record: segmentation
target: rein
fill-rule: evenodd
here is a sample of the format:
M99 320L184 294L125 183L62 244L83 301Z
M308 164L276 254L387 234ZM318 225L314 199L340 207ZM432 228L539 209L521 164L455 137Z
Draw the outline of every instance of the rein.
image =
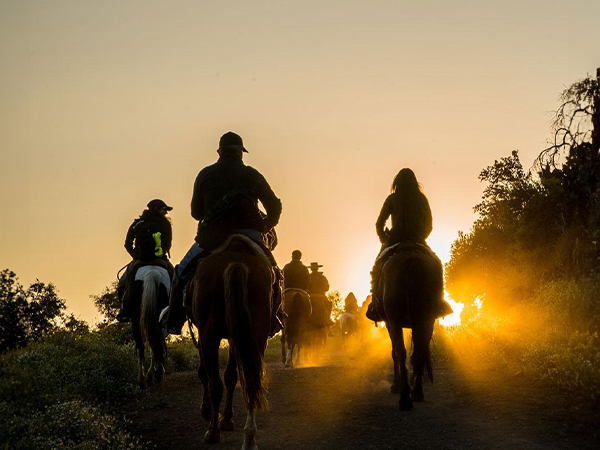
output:
M191 337L193 343L196 348L199 349L198 341L197 341L193 330L192 323L191 319L188 318L188 324L189 330Z

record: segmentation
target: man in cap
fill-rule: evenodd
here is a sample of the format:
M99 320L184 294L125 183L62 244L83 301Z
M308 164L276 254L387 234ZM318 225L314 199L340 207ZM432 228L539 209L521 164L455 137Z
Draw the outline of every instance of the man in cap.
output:
M168 258L172 242L172 226L167 214L173 208L160 199L154 199L149 202L140 216L133 221L128 230L125 241L125 248L132 258L123 277L119 279L117 292L121 302L120 310L116 317L119 322L128 322L131 318L129 291L129 280L134 272L140 265L153 263L165 267L171 275L174 269Z
M279 220L282 208L281 202L276 196L264 177L255 169L243 163L243 154L248 152L241 137L235 133L229 132L220 137L218 152L219 158L216 163L202 169L195 180L191 205L191 216L199 222L196 240L175 270L168 309L166 313L166 331L171 334L180 334L186 317L183 298L186 288L194 273L199 260L221 245L230 235L238 233L248 237L261 246L270 260L275 274L272 326L272 334L280 330L280 324L276 314L281 303L280 284L282 277L271 252L272 248L267 247L264 235L271 232ZM258 207L259 200L266 212L265 216Z
M310 280L310 275L306 266L301 262L302 254L300 250L294 250L292 253L292 260L283 267L284 281L284 288L287 289L293 288L308 291Z

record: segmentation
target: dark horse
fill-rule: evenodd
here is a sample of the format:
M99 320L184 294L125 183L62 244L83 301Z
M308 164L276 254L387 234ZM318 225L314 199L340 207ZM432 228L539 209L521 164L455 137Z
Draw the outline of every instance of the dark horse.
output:
M301 347L304 343L306 338L305 334L307 325L312 312L311 302L308 293L302 289L290 288L283 291L283 306L286 317L284 321L284 327L281 338L282 350L282 360L286 367L294 367L293 358L294 348L297 348L297 357L296 362L300 363L300 353Z
M189 289L191 300L188 305L188 316L199 330L200 360L198 375L204 387L202 414L209 424L204 440L208 443L219 443L220 431L233 429L233 415L232 400L238 376L238 371L247 413L247 420L245 425L243 449L257 449L255 438L257 427L255 418L257 410L267 405L264 375L264 354L270 329L272 276L269 262L257 245L242 235L234 235L219 249L199 263ZM229 339L229 359L224 374L227 390L226 405L222 416L219 421L219 409L223 394L223 384L219 371L219 347L222 339Z
M141 388L145 388L147 383L151 384L161 382L164 374L164 367L167 351L164 338L159 323L160 310L168 305L168 287L164 283L169 283L169 276L167 270L159 266L149 265L138 269L135 276L135 281L131 284L132 290L132 328L138 359L138 382ZM143 365L145 346L145 342L148 342L152 353L152 357L150 367L145 378Z
M387 327L392 343L392 355L394 363L394 381L392 387L392 393L400 393L399 406L401 410L411 410L413 401L424 401L423 376L433 381L431 356L429 346L436 317L436 309L443 294L443 276L440 272L440 266L433 258L421 252L408 250L394 255L384 265L381 279L383 296L383 304ZM406 363L407 353L404 343L403 328L412 328L413 352L410 359L413 371L414 386L412 392L408 382L408 373Z

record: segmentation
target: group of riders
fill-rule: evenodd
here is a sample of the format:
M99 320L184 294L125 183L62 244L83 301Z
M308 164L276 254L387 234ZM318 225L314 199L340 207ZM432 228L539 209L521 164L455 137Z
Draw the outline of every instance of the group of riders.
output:
M304 290L312 297L326 294L329 289L329 281L318 269L322 266L315 262L310 264L311 274L301 260L302 254L298 249L292 253L292 261L280 270L271 252L278 243L274 227L278 224L283 205L259 171L243 163L243 154L248 152L238 134L229 132L220 137L217 162L201 170L194 183L190 215L199 222L195 241L178 265L174 267L169 260L172 238L172 225L167 215L173 208L160 199L151 200L141 215L133 221L126 234L125 247L132 258L123 276L119 279L118 290L121 307L116 319L127 323L131 318L133 284L136 270L143 266L157 265L167 270L171 278L169 305L160 316L164 333L179 335L186 320L185 299L187 288L200 261L217 249L233 234L242 234L258 244L269 260L272 272L272 296L271 337L282 329L283 313L281 309L283 287ZM434 259L439 267L439 276L443 277L443 264L425 242L432 230L432 216L430 206L412 169L404 168L394 177L390 195L386 198L376 223L376 230L382 245L372 271L372 301L366 314L368 318L376 322L385 320L380 283L382 268L391 255L404 251L420 252ZM433 309L438 318L451 312L449 305L440 297ZM391 217L391 230L384 226ZM264 209L264 214L259 208L259 201Z

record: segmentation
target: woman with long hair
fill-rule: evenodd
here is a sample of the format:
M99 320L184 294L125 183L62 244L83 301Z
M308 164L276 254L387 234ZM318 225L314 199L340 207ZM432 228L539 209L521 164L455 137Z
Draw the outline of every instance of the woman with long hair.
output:
M390 195L386 198L376 223L377 234L382 244L381 250L375 262L372 273L372 288L373 300L367 312L367 317L375 322L384 320L379 306L381 299L381 294L378 290L378 283L379 275L386 261L395 252L387 250L394 246L399 250L406 248L414 249L428 254L438 262L440 269L443 274L443 266L436 254L427 245L426 240L432 230L432 215L428 200L414 172L408 168L402 168L395 177L392 184ZM385 224L391 216L391 229L385 228Z

